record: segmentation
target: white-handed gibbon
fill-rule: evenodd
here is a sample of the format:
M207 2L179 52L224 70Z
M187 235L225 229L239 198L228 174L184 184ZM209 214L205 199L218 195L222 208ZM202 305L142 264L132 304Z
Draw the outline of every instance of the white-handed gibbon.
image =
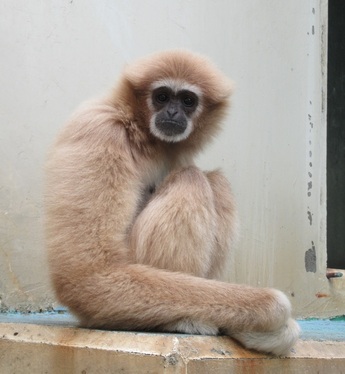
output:
M203 172L193 163L193 158L218 131L228 105L230 90L229 81L205 58L186 51L177 50L158 53L143 59L126 68L115 90L101 100L84 105L72 118L60 133L49 155L46 170L47 177L45 198L46 218L46 239L52 280L58 299L79 318L81 326L108 329L180 332L202 334L226 334L235 338L246 347L279 355L288 353L300 333L298 325L290 316L291 312L290 302L284 294L274 289L256 288L214 280L221 272L236 232L236 216L233 198L227 181L220 171Z

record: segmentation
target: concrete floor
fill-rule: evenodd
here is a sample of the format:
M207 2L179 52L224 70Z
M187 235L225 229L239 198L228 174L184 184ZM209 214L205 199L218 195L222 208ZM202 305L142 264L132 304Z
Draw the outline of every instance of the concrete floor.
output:
M248 351L227 337L196 336L192 335L105 331L76 328L76 320L68 314L43 313L26 315L9 314L1 316L0 327L0 374L45 373L85 373L195 373L199 374L208 373L313 373L345 373L345 321L340 321L300 321L304 333L288 357L279 358ZM312 331L318 330L318 338ZM320 333L325 328L326 335ZM324 328L320 325L327 322ZM316 328L318 322L320 327Z

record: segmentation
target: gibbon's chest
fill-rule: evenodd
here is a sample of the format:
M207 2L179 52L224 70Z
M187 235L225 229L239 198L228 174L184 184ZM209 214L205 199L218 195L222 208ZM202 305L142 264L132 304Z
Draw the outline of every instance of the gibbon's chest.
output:
M150 160L146 162L141 166L139 171L140 175L141 187L144 193L150 195L154 193L160 185L171 169L171 167L168 162L165 158L163 159L160 158L155 160Z
M177 169L194 164L192 157L172 157L168 154L164 154L159 157L150 160L146 160L141 166L139 170L142 188L147 193L151 195L157 190L167 175L173 170Z
M150 162L143 162L137 165L137 171L139 176L138 180L139 184L138 186L139 190L139 197L137 209L137 214L145 207L147 203L158 188L166 176L169 172L169 168L167 164L162 160L154 160Z

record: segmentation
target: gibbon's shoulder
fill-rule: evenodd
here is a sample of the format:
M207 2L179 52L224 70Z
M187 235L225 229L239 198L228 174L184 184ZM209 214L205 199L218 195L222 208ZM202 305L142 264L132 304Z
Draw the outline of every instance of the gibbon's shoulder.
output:
M123 143L126 139L126 128L134 121L129 111L120 105L115 105L112 101L107 98L102 99L86 101L79 106L59 132L55 146L71 144L79 144L87 147L91 142L94 146L98 143L107 144L110 140L113 144L118 143Z

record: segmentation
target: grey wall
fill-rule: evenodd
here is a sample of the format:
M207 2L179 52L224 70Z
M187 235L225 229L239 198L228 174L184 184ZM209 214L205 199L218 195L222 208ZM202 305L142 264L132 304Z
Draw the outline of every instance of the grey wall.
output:
M325 191L325 111L327 16L326 1L272 0L192 0L188 1L148 0L90 0L46 1L5 0L0 3L0 96L0 293L3 308L37 309L50 307L54 301L47 274L42 236L42 168L46 152L58 129L77 105L85 99L99 95L110 88L125 63L150 52L173 47L185 47L208 55L235 83L232 109L221 135L199 160L203 168L222 167L231 181L237 198L242 224L241 239L228 267L226 279L261 286L275 286L290 294L297 315L330 315L345 309L340 296L319 299L320 293L329 295L331 291L325 277L326 264Z

